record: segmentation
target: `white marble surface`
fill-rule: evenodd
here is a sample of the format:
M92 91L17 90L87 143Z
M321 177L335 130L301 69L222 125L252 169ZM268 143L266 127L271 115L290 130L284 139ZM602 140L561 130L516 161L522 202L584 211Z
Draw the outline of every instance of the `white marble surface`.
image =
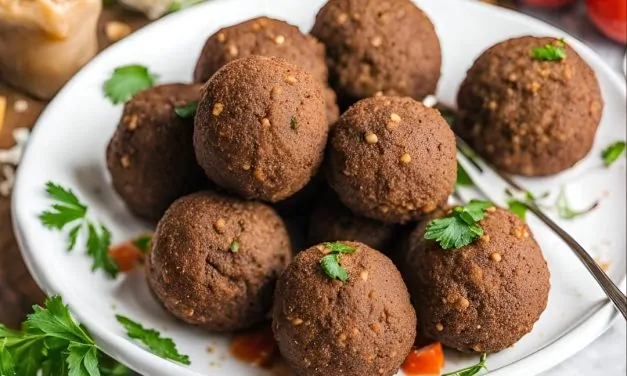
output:
M607 332L579 353L552 369L542 374L541 376L618 376L627 374L627 341L625 320L621 317L617 323ZM580 39L593 48L617 71L623 72L623 61L625 54L625 46L611 41L601 35L587 19L584 4L580 4L555 11L549 11L525 7L520 10L565 30L570 34Z

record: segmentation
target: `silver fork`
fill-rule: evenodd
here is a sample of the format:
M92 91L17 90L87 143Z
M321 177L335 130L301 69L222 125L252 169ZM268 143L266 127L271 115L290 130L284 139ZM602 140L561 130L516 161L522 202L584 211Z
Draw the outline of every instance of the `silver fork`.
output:
M624 318L627 318L627 298L601 268L583 247L572 237L545 214L534 201L524 200L520 200L527 208L531 212L543 222L567 244L589 271ZM493 187L489 188L482 184L482 179L477 179L481 174L488 173L492 173L499 177L503 186L501 192L505 192L505 188L523 195L528 191L515 182L508 174L501 172L492 165L478 157L473 157L473 162L462 153L458 152L458 161L467 172L475 184L475 187L485 196L498 205L505 206L506 202L504 197L497 197L489 192L495 192ZM458 148L459 147L475 152L465 141L456 135Z

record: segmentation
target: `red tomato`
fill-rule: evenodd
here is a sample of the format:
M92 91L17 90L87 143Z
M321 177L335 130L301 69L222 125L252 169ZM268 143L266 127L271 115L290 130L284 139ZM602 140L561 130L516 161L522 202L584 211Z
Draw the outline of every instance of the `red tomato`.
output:
M542 7L551 8L560 7L574 2L574 0L522 0L521 2L524 4L538 7Z
M131 242L128 242L117 245L109 247L109 254L116 263L118 267L121 272L126 272L130 271L143 259L143 255L142 251L138 248Z
M589 18L603 34L614 40L624 44L627 43L627 1L623 0L586 0Z
M406 375L415 376L439 376L441 370L444 366L444 357L441 344L438 342L418 349L414 348L407 357L401 368Z

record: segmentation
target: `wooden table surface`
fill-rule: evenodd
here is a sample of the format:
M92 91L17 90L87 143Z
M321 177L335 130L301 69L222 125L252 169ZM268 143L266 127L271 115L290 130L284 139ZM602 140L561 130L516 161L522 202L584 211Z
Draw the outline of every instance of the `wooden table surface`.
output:
M0 323L17 329L27 313L31 312L31 306L43 302L44 295L30 276L21 257L13 232L10 211L10 197L0 197ZM0 82L0 96L8 98L6 102L7 107L4 122L0 129L0 149L8 148L14 144L12 133L13 129L21 127L31 128L48 102L36 100ZM104 32L104 27L107 22L115 20L123 22L131 26L134 31L150 22L141 14L132 12L114 4L104 9L99 24L99 38L100 50L111 44ZM14 103L18 100L25 100L28 104L28 110L21 112L14 111Z

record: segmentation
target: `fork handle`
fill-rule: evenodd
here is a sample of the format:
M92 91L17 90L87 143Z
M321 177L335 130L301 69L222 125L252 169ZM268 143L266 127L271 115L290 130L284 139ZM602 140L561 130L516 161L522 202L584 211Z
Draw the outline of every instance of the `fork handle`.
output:
M562 229L546 215L535 205L531 204L527 204L528 209L562 238L584 264L588 270L600 285L617 309L620 311L624 318L627 318L627 298L587 252L578 242Z

